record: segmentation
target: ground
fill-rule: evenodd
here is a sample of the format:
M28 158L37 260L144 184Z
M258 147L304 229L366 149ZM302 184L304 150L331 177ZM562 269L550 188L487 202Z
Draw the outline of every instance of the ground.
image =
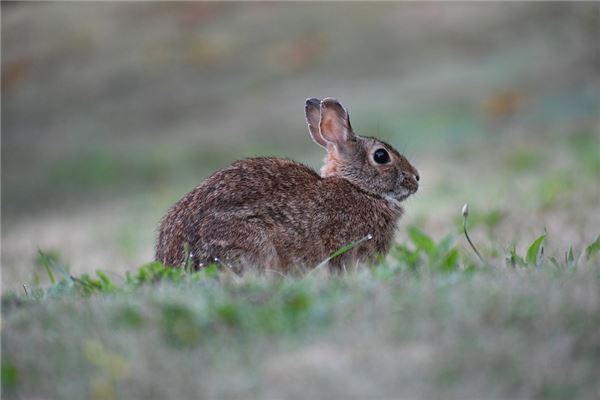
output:
M7 398L165 397L254 398L598 398L600 289L599 258L586 252L600 233L600 88L597 4L320 4L33 4L2 4L2 389ZM216 271L216 276L166 278L154 283L126 281L127 271L139 278L138 267L152 261L156 225L168 207L210 173L238 158L263 155L289 157L318 168L322 154L309 138L303 119L304 98L335 96L348 108L356 132L380 137L395 146L420 170L421 189L407 201L393 252L375 267L365 267L342 276L267 277L250 273L240 278ZM84 282L98 270L108 273L95 289L72 280L52 285L45 265L61 280L56 264ZM469 232L485 260L485 267L474 255L462 233L462 204L469 203ZM524 263L510 253L525 258L532 242L545 233L543 249Z

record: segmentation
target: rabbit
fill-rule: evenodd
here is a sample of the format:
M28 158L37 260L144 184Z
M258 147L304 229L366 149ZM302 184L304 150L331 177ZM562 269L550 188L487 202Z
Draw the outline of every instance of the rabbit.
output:
M305 116L311 138L327 151L320 173L302 164L288 159L274 158L251 158L238 161L216 172L176 203L163 218L160 224L156 248L156 260L168 266L179 267L186 264L198 269L214 262L230 267L239 272L251 266L265 270L292 271L296 268L314 268L346 245L359 241L352 249L326 262L334 271L356 262L371 262L376 255L384 255L389 251L397 224L403 213L401 202L418 190L419 173L406 158L388 144L372 137L360 136L353 131L347 110L335 98L308 98L305 104Z

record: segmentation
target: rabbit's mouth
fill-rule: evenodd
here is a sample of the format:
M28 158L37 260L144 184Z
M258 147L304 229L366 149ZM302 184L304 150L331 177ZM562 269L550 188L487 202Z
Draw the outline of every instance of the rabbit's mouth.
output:
M407 192L403 192L400 194L395 194L395 199L399 201L402 201L409 197L412 193L409 191L405 191Z
M398 192L391 191L386 193L384 196L385 198L394 202L401 202L403 201L411 195L417 191L415 190L410 190L412 189L402 187Z

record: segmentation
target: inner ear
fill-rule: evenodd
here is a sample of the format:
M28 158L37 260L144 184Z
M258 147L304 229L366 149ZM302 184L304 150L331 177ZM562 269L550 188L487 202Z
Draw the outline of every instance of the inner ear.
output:
M342 147L349 141L354 138L347 110L335 99L331 98L326 98L320 102L320 131L322 138L326 141L334 144L338 148Z
M316 98L307 98L305 105L305 116L309 131L310 135L314 142L327 149L327 143L321 134L320 129L320 105L321 101Z

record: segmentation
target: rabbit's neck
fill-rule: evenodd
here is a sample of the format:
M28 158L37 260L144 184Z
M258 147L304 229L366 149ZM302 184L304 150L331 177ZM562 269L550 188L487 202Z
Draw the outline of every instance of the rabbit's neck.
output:
M398 214L398 218L402 216L403 210L401 203L399 200L391 196L387 195L381 197L388 203L390 207L394 212Z
M325 159L326 163L320 170L322 178L330 178L334 177L345 180L357 188L379 201L384 208L387 209L394 219L399 219L403 213L403 209L400 201L392 196L381 195L370 190L357 182L354 182L346 177L340 176L340 171L339 164L335 158L328 155Z
M339 167L340 164L338 159L334 155L333 153L328 152L323 160L324 164L320 171L321 177L325 178L334 176L338 175Z

